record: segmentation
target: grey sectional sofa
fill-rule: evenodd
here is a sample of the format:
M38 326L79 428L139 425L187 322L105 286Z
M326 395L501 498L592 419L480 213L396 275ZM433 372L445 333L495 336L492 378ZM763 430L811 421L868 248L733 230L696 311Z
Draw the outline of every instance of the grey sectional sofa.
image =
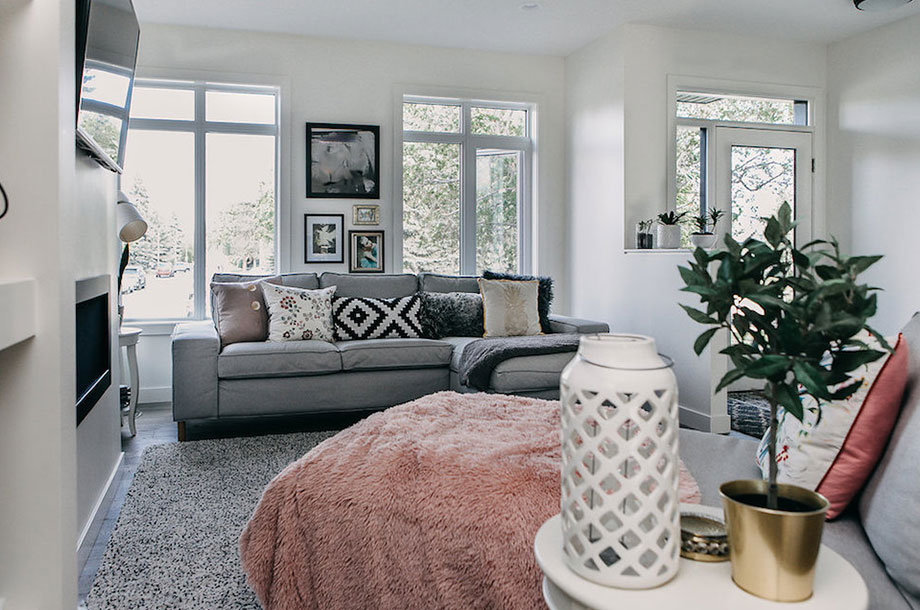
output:
M460 384L458 372L459 354L472 337L434 339L384 339L330 343L318 341L235 343L222 348L212 320L177 324L172 337L173 385L173 419L178 422L180 440L184 440L186 421L384 408L442 390L474 391ZM425 274L364 275L295 273L281 276L281 284L309 289L337 286L336 296L388 298L406 297L419 291L438 292L478 292L477 278ZM499 365L492 374L489 391L550 398L557 398L560 371L572 357L572 353L512 358ZM607 332L608 324L551 315L552 332L581 333ZM253 276L217 274L213 282L251 281Z
M920 610L920 476L917 469L920 464L920 313L902 331L909 353L909 379L899 418L882 458L857 500L838 518L825 524L823 542L839 553L855 566L868 586L871 610ZM758 442L681 429L680 455L700 485L703 504L719 506L718 486L728 480L760 477L760 471L753 464Z

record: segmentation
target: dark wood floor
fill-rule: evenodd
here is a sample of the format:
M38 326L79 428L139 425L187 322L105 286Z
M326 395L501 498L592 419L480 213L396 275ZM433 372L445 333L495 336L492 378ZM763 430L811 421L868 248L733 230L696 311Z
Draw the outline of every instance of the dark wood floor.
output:
M91 587L115 524L133 479L142 453L148 447L159 444L177 442L177 428L173 421L170 403L144 404L136 421L137 435L131 438L126 424L122 429L122 449L125 457L78 552L78 596L81 608ZM206 424L188 424L186 437L191 441L213 438L251 436L317 430L339 430L349 426L366 416L368 411L343 414L321 414L299 417L247 419Z

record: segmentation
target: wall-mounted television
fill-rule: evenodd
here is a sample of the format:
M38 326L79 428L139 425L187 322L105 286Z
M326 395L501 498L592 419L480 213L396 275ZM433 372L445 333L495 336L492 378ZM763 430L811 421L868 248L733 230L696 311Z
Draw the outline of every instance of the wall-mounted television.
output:
M140 31L132 0L77 0L76 11L77 144L107 169L120 173L122 169Z

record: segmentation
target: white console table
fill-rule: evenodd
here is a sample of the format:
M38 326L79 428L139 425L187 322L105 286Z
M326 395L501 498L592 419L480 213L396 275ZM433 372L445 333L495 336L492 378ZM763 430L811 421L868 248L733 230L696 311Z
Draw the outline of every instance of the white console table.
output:
M142 329L133 327L122 327L119 331L119 347L126 348L130 382L130 399L127 411L130 432L132 437L136 435L136 427L135 423L136 415L136 408L138 400L139 390L139 375L136 348L137 344L142 333Z

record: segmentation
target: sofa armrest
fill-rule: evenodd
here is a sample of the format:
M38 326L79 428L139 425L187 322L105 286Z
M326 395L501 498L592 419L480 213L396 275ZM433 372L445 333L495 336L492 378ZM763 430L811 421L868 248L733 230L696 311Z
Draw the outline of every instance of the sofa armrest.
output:
M609 326L607 323L576 318L554 314L549 315L550 326L553 333L575 333L584 334L609 332Z
M190 419L218 417L218 385L217 362L220 349L220 340L213 322L208 321L181 323L176 325L172 335L172 350L173 398L172 405L174 421L184 421Z

